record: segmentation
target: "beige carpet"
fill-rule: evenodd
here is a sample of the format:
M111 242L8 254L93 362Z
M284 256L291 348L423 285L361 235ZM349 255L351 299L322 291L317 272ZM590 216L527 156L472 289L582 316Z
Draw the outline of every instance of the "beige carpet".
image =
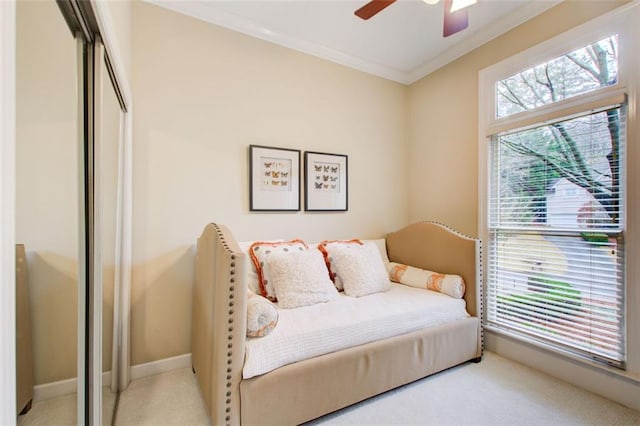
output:
M405 424L458 425L640 425L640 413L488 352L481 363L463 365L397 389L310 422L310 425L398 425ZM121 393L116 425L209 425L195 377L189 368L133 381L127 390ZM27 415L18 417L18 425L75 425L75 394L36 403Z
M417 424L442 425L640 425L640 413L488 352L480 364L469 363L446 371L352 406L309 423L315 425L402 425ZM190 369L183 369L134 381L121 396L115 425L204 425L209 424L195 379Z
M32 408L24 415L18 416L16 424L19 426L34 426L38 425L49 426L75 426L77 423L77 394L73 393L33 403ZM103 411L102 422L103 426L110 426L116 402L116 395L112 393L107 387L103 391Z
M121 392L115 421L115 425L206 425L210 424L195 377L191 369L187 368L144 378L133 381L125 391Z
M46 425L65 426L71 426L76 425L77 409L77 395L74 393L33 403L32 408L24 415L18 416L17 423L18 426Z
M640 413L556 379L491 353L486 353L481 364L470 363L443 372L326 416L310 423L316 425L362 424L367 425L415 424L444 425L640 425Z

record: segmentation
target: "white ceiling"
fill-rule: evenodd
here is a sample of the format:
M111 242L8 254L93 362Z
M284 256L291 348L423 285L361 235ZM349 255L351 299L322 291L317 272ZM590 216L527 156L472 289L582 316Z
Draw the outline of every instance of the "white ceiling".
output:
M369 0L147 0L158 5L221 26L404 84L409 84L527 20L557 4L560 0L481 0L469 8L469 28L448 38L442 38L443 1L435 5L429 5L420 0L399 0L366 22L352 13Z

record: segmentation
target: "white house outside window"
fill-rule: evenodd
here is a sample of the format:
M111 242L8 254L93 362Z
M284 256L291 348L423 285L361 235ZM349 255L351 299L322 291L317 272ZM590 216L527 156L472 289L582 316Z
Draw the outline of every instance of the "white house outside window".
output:
M481 101L489 105L490 116L484 117L481 158L485 159L481 191L481 226L486 248L486 327L491 329L624 369L626 358L625 302L626 172L626 89L620 80L620 59L629 52L620 49L620 34L613 32L600 34L533 64L518 67L518 61L511 61L507 69L490 70L481 76Z

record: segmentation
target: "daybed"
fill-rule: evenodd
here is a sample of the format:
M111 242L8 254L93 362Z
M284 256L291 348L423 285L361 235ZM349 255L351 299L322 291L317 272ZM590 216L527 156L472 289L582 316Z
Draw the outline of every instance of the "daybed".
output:
M206 226L197 243L196 270L193 304L192 339L192 365L213 425L300 424L386 391L470 360L479 361L482 355L481 303L481 245L479 240L465 236L437 223L420 222L386 235L386 248L389 261L446 274L457 274L463 278L466 285L464 296L465 316L439 324L297 361L249 378L243 378L247 337L247 283L251 260L225 226L211 223ZM427 290L414 289L424 293L434 293Z

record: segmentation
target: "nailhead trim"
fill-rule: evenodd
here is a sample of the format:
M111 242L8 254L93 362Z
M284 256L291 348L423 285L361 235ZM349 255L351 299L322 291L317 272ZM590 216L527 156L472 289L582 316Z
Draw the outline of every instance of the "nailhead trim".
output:
M441 222L435 221L424 221L424 223L432 224L437 225L448 230L449 231L459 236L466 238L466 239L477 240L477 238L463 233L453 228L452 227Z
M479 264L477 267L479 268L478 279L481 281L477 287L479 293L480 307L479 317L480 321L480 327L481 349L481 356L483 355L485 346L484 331L484 320L485 314L484 301L484 260L483 245L481 240L479 240L478 259Z
M234 329L233 324L234 320L232 315L234 314L235 282L236 268L236 255L232 253L229 268L229 281L230 285L228 289L228 316L227 320L228 326L228 332L227 339L229 342L227 346L228 350L226 363L228 366L226 369L226 388L232 388L232 377L231 373L233 370L232 366L233 362L232 358L233 354L233 331ZM225 413L227 413L225 419L226 425L231 426L231 417L229 414L232 409L232 392L227 389L225 404ZM220 227L216 224L212 224L217 232L218 238L227 252L231 251Z

